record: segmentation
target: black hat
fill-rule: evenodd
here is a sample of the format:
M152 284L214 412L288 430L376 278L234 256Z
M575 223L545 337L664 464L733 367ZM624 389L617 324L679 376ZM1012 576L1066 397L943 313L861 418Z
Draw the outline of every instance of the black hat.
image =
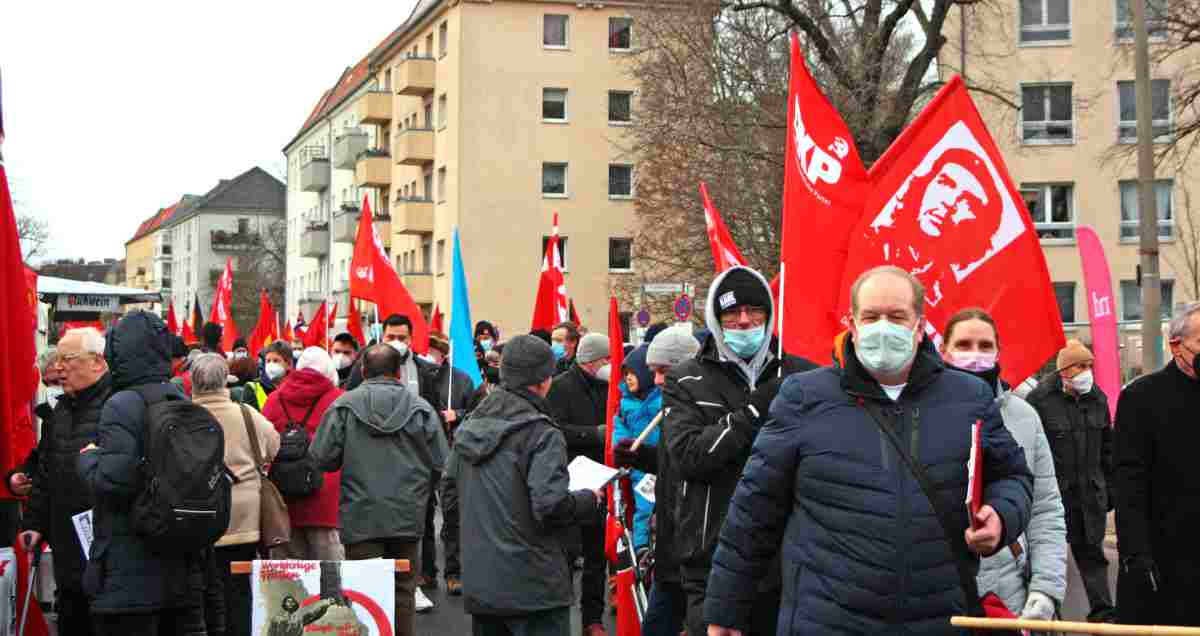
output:
M202 332L202 340L206 347L213 351L219 351L223 332L221 325L212 322L208 322L204 324Z
M760 278L750 270L742 268L730 270L720 283L716 291L716 297L713 301L715 312L718 316L723 312L738 306L747 305L766 308L769 312L772 307L772 301L769 289Z
M506 343L501 358L501 380L504 387L512 389L527 387L539 384L552 376L555 368L555 359L550 347L540 339L534 336L522 335L513 338Z

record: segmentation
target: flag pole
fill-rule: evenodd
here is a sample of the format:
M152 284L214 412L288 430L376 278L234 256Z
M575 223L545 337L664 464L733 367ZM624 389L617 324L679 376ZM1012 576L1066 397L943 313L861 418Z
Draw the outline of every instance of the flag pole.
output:
M786 284L786 263L781 261L780 266L780 299L778 311L778 357L780 362L778 370L778 377L782 377L784 364L783 363L784 355L783 351L784 339L784 315Z

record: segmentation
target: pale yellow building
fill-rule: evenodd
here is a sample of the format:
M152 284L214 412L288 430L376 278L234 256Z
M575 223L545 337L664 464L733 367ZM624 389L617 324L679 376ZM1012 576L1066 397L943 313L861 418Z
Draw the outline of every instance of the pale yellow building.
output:
M366 89L355 94L355 125L370 142L354 164L354 186L366 193L390 219L390 256L407 287L427 313L435 304L450 312L452 233L458 227L470 289L473 319L497 322L504 338L529 331L545 236L550 234L552 214L558 212L565 245L566 286L585 324L603 329L612 281L633 271L632 237L636 165L621 149L636 107L634 83L626 76L624 63L636 44L636 28L626 3L422 0L404 25L369 55ZM335 262L330 287L336 290L345 282L345 270Z
M172 205L159 210L140 224L134 235L125 245L125 284L130 287L162 292L165 299L171 292L170 248L168 243L164 252L164 240L167 236L161 230L162 223L171 215L176 206ZM158 311L163 307L157 302L144 305L129 306L125 309L137 308Z
M1116 315L1121 325L1122 364L1128 377L1141 369L1140 292L1136 283L1138 257L1136 163L1131 142L1136 139L1132 29L1127 0L1006 0L955 9L947 22L946 42L938 62L943 80L965 68L967 81L1010 97L1012 105L976 92L973 96L991 130L1024 197L1039 233L1069 337L1087 338L1088 308L1075 234L1077 225L1092 225L1103 242L1110 263ZM1164 316L1177 304L1197 299L1194 267L1187 267L1184 253L1194 248L1200 236L1190 231L1186 192L1195 193L1200 204L1200 174L1188 174L1183 164L1170 162L1158 168L1157 198L1159 207ZM1177 115L1171 96L1179 84L1178 74L1196 61L1193 53L1151 68L1155 140L1170 140ZM1164 41L1161 25L1151 22L1152 50L1160 50Z

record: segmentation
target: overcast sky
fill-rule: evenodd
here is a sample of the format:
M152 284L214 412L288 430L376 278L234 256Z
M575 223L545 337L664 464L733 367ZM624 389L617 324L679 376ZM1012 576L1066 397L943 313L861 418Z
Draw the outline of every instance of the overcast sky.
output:
M283 173L282 147L295 134L323 91L406 18L414 0L360 0L349 4L295 0L208 0L196 3L47 1L7 2L0 23L0 73L3 77L3 106L6 141L2 150L19 210L48 218L52 235L50 257L123 258L125 244L141 221L186 193L201 195L218 182L259 164L273 174Z

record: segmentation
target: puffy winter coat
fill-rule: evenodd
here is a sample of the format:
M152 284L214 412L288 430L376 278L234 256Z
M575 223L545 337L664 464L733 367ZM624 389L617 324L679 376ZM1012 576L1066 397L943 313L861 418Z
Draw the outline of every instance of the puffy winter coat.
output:
M291 421L304 424L310 439L310 447L324 415L335 400L345 392L333 386L329 379L314 369L304 369L292 373L287 383L269 397L262 412L273 424L276 431L282 434ZM315 495L287 503L292 528L309 527L338 528L338 502L340 494L341 469L324 474L322 487Z
M708 623L744 629L749 625L756 584L777 554L783 558L783 585L778 634L957 634L948 619L968 610L955 559L961 557L974 577L978 568L978 557L954 554L930 502L901 456L862 403L875 401L902 444L925 469L948 510L962 510L955 533L961 537L970 521L964 509L972 424L982 420L984 499L1003 520L1002 547L1013 543L1028 525L1032 478L1023 453L1003 425L990 388L981 380L961 372L945 372L940 358L928 343L922 346L903 392L894 403L856 360L852 342L846 340L845 369L825 368L787 378L773 403L767 424L759 431L722 528L705 599L704 618Z
M96 383L73 396L64 394L58 401L50 418L43 423L42 436L37 451L36 472L32 474L33 486L29 503L31 521L29 528L40 532L54 551L53 565L56 585L66 590L79 591L87 559L79 543L71 517L92 508L94 504L92 494L75 469L80 450L97 439L97 428L103 405L111 393L111 373L106 373Z
M658 387L653 387L643 400L629 392L623 383L619 417L614 420L613 445L623 438L637 438L662 410L662 394ZM634 547L640 549L649 545L650 533L650 519L654 512L655 504L635 491L636 509L634 517ZM651 446L658 446L660 434L657 428L646 437L642 443ZM632 483L636 486L647 474L639 470L632 470L631 475Z
M1011 548L1004 548L995 554L982 560L978 578L978 588L981 594L991 591L996 593L1013 613L1020 614L1029 591L1041 592L1061 604L1065 598L1067 579L1067 546L1064 510L1055 475L1053 458L1037 412L1026 402L1009 391L1003 389L996 399L1004 424L1022 450L1034 478L1031 514L1027 530L1019 539L1021 548L1016 556Z
M129 512L133 500L143 489L142 467L144 452L146 401L132 387L144 387L152 404L169 395L184 397L169 381L171 345L167 328L158 316L140 311L127 315L109 332L105 355L112 375L113 394L103 406L97 430L97 449L78 455L77 469L95 497L93 542L83 584L93 613L145 613L167 608L202 606L208 555L204 552L165 555L153 552L132 527Z

